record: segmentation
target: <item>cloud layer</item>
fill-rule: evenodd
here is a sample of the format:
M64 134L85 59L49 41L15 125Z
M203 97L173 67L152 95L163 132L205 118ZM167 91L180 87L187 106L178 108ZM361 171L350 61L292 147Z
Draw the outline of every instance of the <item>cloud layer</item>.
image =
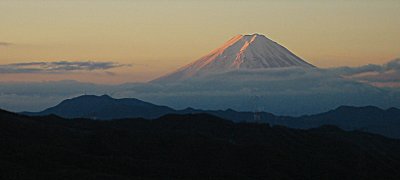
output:
M297 115L315 113L326 111L337 107L341 105L354 105L358 106L369 105L379 106L385 108L400 105L400 96L370 85L341 77L326 70L320 69L286 68L284 69L258 70L248 70L234 71L202 78L193 79L173 84L169 83L165 84L140 85L132 86L131 88L119 93L122 97L137 97L149 101L174 107L180 109L190 106L195 108L208 109L221 109L232 108L238 110L252 111L256 108L261 108L266 111L286 115ZM253 99L257 97L256 101Z
M112 62L105 62L83 61L57 61L53 62L36 62L16 63L10 64L0 65L0 73L6 74L19 73L62 73L78 71L84 71L107 70L125 66L129 66L129 65Z
M3 46L7 46L14 45L12 43L4 42L0 42L0 47Z
M357 67L342 67L327 69L330 73L342 76L351 79L370 84L375 86L382 87L400 87L400 59L396 59L382 65L370 64Z

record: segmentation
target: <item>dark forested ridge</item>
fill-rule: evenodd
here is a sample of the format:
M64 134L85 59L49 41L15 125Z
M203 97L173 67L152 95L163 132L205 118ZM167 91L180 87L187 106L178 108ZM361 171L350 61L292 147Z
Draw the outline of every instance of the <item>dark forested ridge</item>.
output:
M55 116L31 117L0 111L0 179L234 179L400 179L400 141L377 135L356 131L345 131L333 126L327 126L306 130L291 129L281 126L271 126L267 124L245 123L234 123L208 114L174 115L166 115L153 120L137 119L126 119L110 121L99 121L84 119L76 119L68 120Z

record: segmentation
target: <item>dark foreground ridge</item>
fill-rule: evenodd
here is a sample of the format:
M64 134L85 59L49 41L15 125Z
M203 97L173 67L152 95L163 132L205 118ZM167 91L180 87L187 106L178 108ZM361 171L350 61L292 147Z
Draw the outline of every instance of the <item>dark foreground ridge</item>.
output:
M265 124L243 123L234 123L208 114L176 115L167 115L154 120L136 119L128 119L109 121L97 121L85 119L76 119L68 120L55 116L31 117L0 111L0 179L149 179L338 179L400 179L400 141L377 135L355 131L348 132L333 126L325 126L308 130L299 130Z

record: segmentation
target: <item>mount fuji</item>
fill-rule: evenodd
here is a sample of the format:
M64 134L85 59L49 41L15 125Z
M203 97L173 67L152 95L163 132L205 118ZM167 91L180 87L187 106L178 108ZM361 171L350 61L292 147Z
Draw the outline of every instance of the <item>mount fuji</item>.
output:
M142 85L131 86L129 91L124 91L124 95L131 95L152 102L169 106L176 109L182 109L190 106L194 108L215 110L229 108L241 111L256 111L263 110L282 115L300 115L324 112L342 105L357 106L363 106L374 105L382 108L399 107L400 93L388 93L386 89L382 89L363 82L350 79L329 69L319 68L304 60L277 43L260 34L237 35L215 50L195 61L173 72Z
M197 109L216 110L232 109L238 111L265 111L280 115L288 115L295 116L325 112L343 105L352 106L367 106L371 105L386 109L392 107L400 108L400 91L396 89L382 88L365 82L366 78L372 78L374 82L397 82L399 64L399 60L395 60L383 65L369 65L358 67L327 68L315 66L305 61L277 43L260 34L238 35L228 41L223 45L196 61L179 69L175 72L146 83L130 83L113 86L88 84L73 82L63 82L34 84L13 84L0 86L0 105L9 105L10 109L34 111L57 104L61 100L81 95L83 91L92 94L109 94L117 98L133 97L148 102L165 105L174 109L183 109L190 107ZM112 100L98 112L92 112L88 115L103 113L104 109L115 106ZM133 113L123 106L121 111L115 112L121 116ZM141 107L134 112L143 113L147 107ZM32 94L31 99L27 100L27 93ZM27 108L21 108L21 104L23 104Z
M237 35L218 48L212 51L198 60L185 66L180 68L174 72L161 77L152 81L153 82L171 82L185 80L194 77L199 77L217 73L221 73L236 70L251 70L270 69L294 67L309 68L314 68L315 66L305 61L288 50L284 47L262 35L258 34L253 34L251 35Z

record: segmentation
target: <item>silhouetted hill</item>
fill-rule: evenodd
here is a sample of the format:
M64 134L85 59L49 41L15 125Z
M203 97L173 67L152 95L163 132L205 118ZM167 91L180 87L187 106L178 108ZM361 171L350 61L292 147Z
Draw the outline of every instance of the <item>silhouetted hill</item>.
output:
M107 95L98 96L92 95L85 95L65 100L55 106L40 112L23 112L22 114L33 116L40 116L53 114L65 118L86 118L104 120L128 118L138 118L136 117L151 119L157 118L167 114L187 114L208 113L222 118L229 119L236 122L249 121L253 121L253 112L239 112L231 109L225 110L202 110L190 108L182 110L175 110L166 106L161 106L146 102L133 98L115 99ZM273 118L275 116L270 113L262 112L263 117Z
M182 110L175 110L168 107L153 104L132 98L114 99L106 95L101 96L85 95L66 100L56 106L37 113L23 113L23 114L36 116L41 115L47 115L54 114L66 118L84 118L110 120L111 119L134 118L141 118L152 119L160 117L167 114L191 114L206 113L236 122L254 122L254 112L239 112L231 109L223 110L202 110L190 108ZM361 107L341 106L336 109L323 113L312 115L297 117L279 116L266 112L259 112L259 123L266 123L276 125L283 125L288 127L308 129L325 125L334 125L347 130L361 130L376 133L395 138L400 138L400 110L396 108L392 108L385 110L372 106Z
M149 103L133 98L114 99L107 95L98 96L92 95L85 95L70 99L68 99L63 101L59 104L53 107L47 109L41 112L34 113L30 112L26 112L22 114L38 116L54 114L62 117L69 118L80 118L103 119L103 120L110 119L133 118L139 117L146 118L150 118L150 119L159 117L163 115L175 112L175 110L165 106L156 105Z
M125 119L110 121L99 121L84 119L65 119L55 116L31 117L0 111L0 179L319 179L400 179L400 141L358 131L345 131L333 126L325 126L308 130L291 129L280 126L271 126L267 124L235 123L207 114L166 115L153 120L137 119Z

